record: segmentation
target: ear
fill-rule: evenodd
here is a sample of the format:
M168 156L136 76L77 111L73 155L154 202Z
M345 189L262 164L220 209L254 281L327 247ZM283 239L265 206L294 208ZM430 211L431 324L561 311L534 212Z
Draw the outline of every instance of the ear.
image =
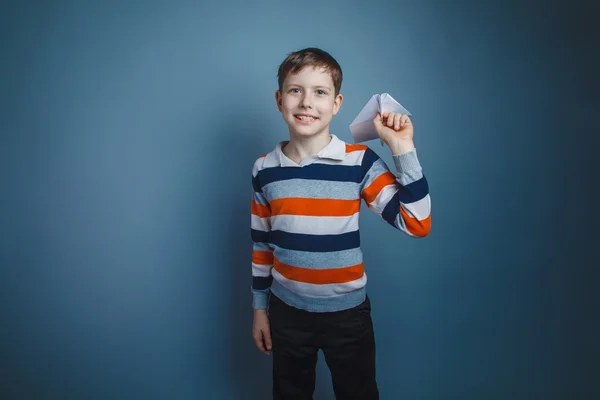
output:
M280 91L278 89L275 93L275 97L277 106L279 111L281 112L282 104L282 96Z
M339 94L335 97L334 102L333 115L336 115L339 111L341 107L343 100L343 96L340 94Z

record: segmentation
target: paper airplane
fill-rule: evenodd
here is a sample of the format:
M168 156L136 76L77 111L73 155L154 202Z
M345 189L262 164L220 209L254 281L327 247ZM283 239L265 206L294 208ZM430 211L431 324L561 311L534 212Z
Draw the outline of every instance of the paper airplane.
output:
M355 144L356 143L363 142L379 138L372 120L376 117L378 112L382 114L391 112L395 112L411 116L412 114L407 110L390 95L387 93L373 95L372 97L349 126Z

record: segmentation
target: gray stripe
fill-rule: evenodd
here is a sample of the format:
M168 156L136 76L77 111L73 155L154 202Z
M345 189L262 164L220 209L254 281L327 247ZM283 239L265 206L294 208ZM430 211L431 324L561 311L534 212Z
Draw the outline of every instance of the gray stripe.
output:
M378 160L374 162L363 180L362 189L368 188L371 183L383 173L390 170L382 159L378 159Z
M267 309L268 307L268 301L270 293L270 288L262 290L258 290L254 289L251 286L251 291L253 295L253 308L256 309Z
M259 204L267 206L269 204L263 193L254 192L254 196L255 194L254 200Z
M308 296L296 293L286 288L274 279L271 288L271 292L289 305L298 308L312 312L332 312L339 311L355 307L365 301L366 297L366 285L355 291L337 296L318 297Z
M397 173L395 175L398 181L403 185L407 185L420 179L423 177L422 168L417 157L416 149L400 155L394 155L393 158Z
M354 200L359 199L360 195L359 190L360 184L353 182L344 182L326 181L298 179L276 181L268 184L263 187L263 191L269 199L273 199L293 197L308 198L328 198L344 200Z
M266 243L261 243L253 242L253 250L258 251L270 251L271 249L271 247Z
M316 270L347 267L359 264L363 261L363 255L361 249L357 248L339 251L329 252L310 252L285 249L275 246L274 255L279 261L285 264Z

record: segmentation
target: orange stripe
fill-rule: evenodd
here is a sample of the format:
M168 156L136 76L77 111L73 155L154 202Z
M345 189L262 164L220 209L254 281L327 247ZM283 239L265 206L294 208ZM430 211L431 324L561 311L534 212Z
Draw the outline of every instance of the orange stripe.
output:
M260 217L261 218L269 217L271 216L271 212L268 206L263 205L258 203L254 200L252 200L251 211L251 213Z
M360 199L354 200L321 199L303 198L281 198L270 202L272 215L280 215L285 214L294 215L317 216L351 216L360 211Z
M366 150L368 147L369 146L358 144L346 144L346 153L350 153L350 152Z
M271 251L253 251L252 256L252 262L256 264L266 265L270 265L273 264L273 252Z
M409 215L401 206L400 211L405 222L406 227L408 232L418 237L423 237L428 235L430 231L431 225L431 219L429 215L426 219L420 221L417 219Z
M387 186L396 182L394 175L390 171L386 171L374 180L368 187L363 190L363 196L367 204L371 204L375 199L382 189Z
M282 263L276 258L274 260L274 267L281 275L290 280L307 283L316 284L339 284L354 281L361 278L364 273L364 263L362 263L352 266L341 268L318 270L304 268L292 266Z

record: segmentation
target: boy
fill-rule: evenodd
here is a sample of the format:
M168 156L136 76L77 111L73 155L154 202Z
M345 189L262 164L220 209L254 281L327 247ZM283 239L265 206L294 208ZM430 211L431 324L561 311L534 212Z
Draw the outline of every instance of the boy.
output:
M315 383L315 368L318 350L322 349L332 376L333 388L337 399L379 399L375 375L375 345L370 303L365 286L367 282L359 240L358 221L361 198L376 213L397 229L412 237L425 237L430 231L430 200L427 181L423 175L413 142L413 126L408 116L394 113L379 115L373 121L379 136L392 152L397 174L393 175L383 161L367 145L347 144L329 132L330 120L339 112L343 99L341 94L342 72L336 60L324 50L309 48L289 54L279 67L278 76L279 89L275 93L277 106L289 128L290 140L279 143L274 150L258 159L253 166L252 181L254 192L251 210L253 297L254 318L253 337L259 350L267 354L273 353L273 399L312 399Z

